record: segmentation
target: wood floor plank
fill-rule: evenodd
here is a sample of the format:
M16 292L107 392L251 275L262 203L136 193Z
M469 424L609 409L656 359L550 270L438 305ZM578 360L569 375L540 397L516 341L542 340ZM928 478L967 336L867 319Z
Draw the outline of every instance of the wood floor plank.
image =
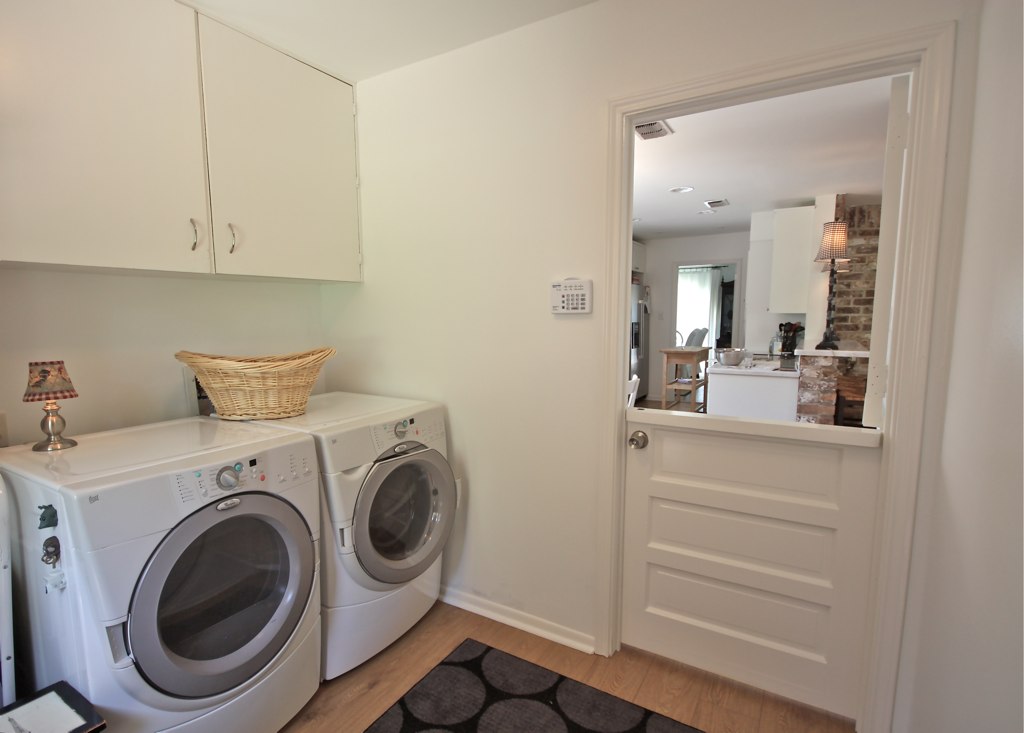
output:
M546 644L539 652L533 661L544 667L576 681L585 682L602 658L597 655L587 653L559 644Z
M297 716L283 729L283 733L361 733L466 638L472 638L628 700L710 733L854 733L853 723L639 650L625 648L611 657L586 654L458 608L438 602L414 628L381 653L355 669L325 683Z
M761 690L737 683L716 675L709 675L709 681L705 689L701 704L702 708L727 709L745 717L758 720L761 714L765 693Z
M708 733L755 733L758 729L760 723L759 718L743 715L730 708L718 707L708 704L705 700L699 707L695 718L689 724L694 726Z
M651 656L630 648L624 648L609 658L601 658L587 678L580 681L600 690L629 701L633 701L637 694L652 662Z
M641 686L632 702L681 722L691 722L695 720L700 701L705 697L706 689L710 682L710 675L700 670L682 665L662 657L652 655L652 660Z
M853 733L854 729L853 721L799 705L790 701L766 694L763 706L760 727L757 733Z

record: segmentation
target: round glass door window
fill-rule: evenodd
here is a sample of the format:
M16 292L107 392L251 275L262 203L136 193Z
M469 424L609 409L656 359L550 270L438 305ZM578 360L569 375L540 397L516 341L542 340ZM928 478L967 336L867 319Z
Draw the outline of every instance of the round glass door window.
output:
M311 592L315 566L314 549L308 525L293 506L280 498L266 494L239 494L240 504L225 512L211 505L190 516L170 532L151 557L137 585L128 618L128 642L138 668L152 685L169 694L182 697L202 697L218 694L245 682L261 670L283 647L301 619Z
M454 476L448 463L437 450L423 448L377 462L368 474L357 498L353 523L355 553L362 567L371 578L386 583L402 583L413 579L423 573L441 553L451 532L456 508L456 490Z

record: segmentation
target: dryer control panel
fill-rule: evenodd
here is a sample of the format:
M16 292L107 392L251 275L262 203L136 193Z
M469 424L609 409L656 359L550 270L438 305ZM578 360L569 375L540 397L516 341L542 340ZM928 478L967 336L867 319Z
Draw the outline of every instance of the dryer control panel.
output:
M198 500L204 500L242 491L276 491L293 482L310 480L317 470L314 454L275 451L269 453L265 452L244 456L226 464L216 464L174 474L172 481L180 501L185 504Z

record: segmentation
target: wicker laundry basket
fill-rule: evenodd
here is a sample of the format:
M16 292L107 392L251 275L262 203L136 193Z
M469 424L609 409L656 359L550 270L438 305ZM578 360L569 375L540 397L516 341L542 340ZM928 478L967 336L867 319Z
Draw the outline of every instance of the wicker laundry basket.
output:
M324 362L336 353L336 349L325 347L307 351L283 355L247 357L213 355L182 351L176 353L175 358L189 366L194 372L212 402L218 417L231 420L274 419L296 416L305 412L309 396Z

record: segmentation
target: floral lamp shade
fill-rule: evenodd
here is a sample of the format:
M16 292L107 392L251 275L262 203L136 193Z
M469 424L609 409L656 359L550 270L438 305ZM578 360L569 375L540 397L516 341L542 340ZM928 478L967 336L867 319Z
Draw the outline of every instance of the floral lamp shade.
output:
M47 438L32 446L34 451L54 451L76 446L76 441L62 436L62 432L66 425L64 418L60 415L57 400L75 398L79 396L71 381L63 361L29 362L29 376L23 402L46 401L43 410L46 416L40 421L40 426Z
M25 402L54 400L76 398L78 394L70 379L63 361L42 361L29 363L29 373L28 384L23 398Z

